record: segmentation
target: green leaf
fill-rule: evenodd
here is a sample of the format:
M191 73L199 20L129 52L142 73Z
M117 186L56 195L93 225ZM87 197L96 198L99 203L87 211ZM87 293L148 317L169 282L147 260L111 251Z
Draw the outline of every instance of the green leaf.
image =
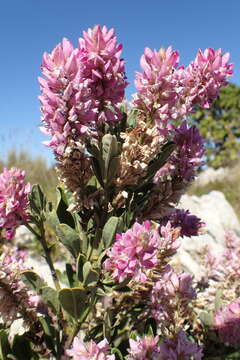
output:
M12 352L16 357L17 359L21 360L31 360L34 354L31 348L30 342L24 337L23 336L15 335L13 342L12 348Z
M29 198L30 207L33 213L35 213L39 215L46 209L46 198L40 186L38 185L33 185Z
M124 358L119 349L117 348L112 348L111 353L112 354L118 355L117 356L117 358L120 360L124 360Z
M119 161L118 157L119 153L119 148L116 136L114 135L109 134L105 134L102 139L101 150L102 157L104 165L104 169L102 169L102 174L103 180L105 184L109 184L114 177L116 173L118 167Z
M86 256L80 253L77 260L77 276L80 282L83 282L84 277L83 276L83 268L84 264L86 261Z
M21 272L21 276L24 283L29 287L34 290L39 294L40 289L47 286L47 284L38 274L33 271L29 270L24 270L26 271Z
M222 307L222 299L223 289L218 289L216 292L215 298L214 302L215 310L216 311L220 310Z
M70 212L67 210L69 206L69 202L67 196L62 187L57 187L57 211L57 215L60 223L69 225L71 227L74 229L75 227L75 223L73 218Z
M55 355L56 353L56 336L58 336L57 332L52 323L52 319L48 316L41 316L38 318L42 326L44 333L44 339L46 343L48 348L52 350Z
M71 288L77 286L77 280L76 273L73 269L72 265L68 263L66 265L66 273L69 285Z
M122 218L117 217L113 216L114 217L110 217L104 226L102 234L102 240L105 248L107 249L107 248L111 247L116 235L116 233L122 231L123 225L123 223Z
M10 345L9 343L7 334L5 330L0 330L0 359L5 360L3 359L7 359L7 355L11 354L12 353L11 350Z
M99 273L95 270L92 267L91 263L88 261L84 263L83 268L83 281L84 285L88 286L95 286L99 278Z
M44 286L46 287L42 287L39 292L42 299L43 299L44 303L50 307L57 313L59 312L60 308L60 304L58 298L58 294L56 290L48 286Z
M213 312L202 311L201 313L200 311L199 317L202 323L206 326L211 327L213 325L214 321L214 319Z
M155 174L166 162L174 150L176 146L173 142L170 142L163 146L161 153L157 156L157 158L150 163L148 167L147 174L147 178L152 178Z
M66 288L59 291L59 300L62 306L71 316L77 320L77 318L78 320L86 308L88 304L87 299L88 298L87 291L86 289L79 287L77 288Z
M58 238L61 242L69 251L76 259L80 251L80 241L79 234L72 228L66 224L60 224L56 226L56 234Z
M102 163L97 159L94 157L91 158L92 166L93 170L96 177L98 181L101 185L103 187L104 187L104 183L102 175L101 167L103 167L99 164Z
M128 114L127 119L127 123L128 127L133 128L136 126L136 120L139 113L139 110L133 109L135 110L131 110Z

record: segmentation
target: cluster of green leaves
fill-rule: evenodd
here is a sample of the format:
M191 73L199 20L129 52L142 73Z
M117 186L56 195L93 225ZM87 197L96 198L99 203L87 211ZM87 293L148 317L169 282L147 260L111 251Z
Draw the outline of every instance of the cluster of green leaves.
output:
M213 103L209 109L200 109L194 114L192 116L193 121L198 124L202 136L204 137L206 145L206 152L207 164L215 168L222 166L229 166L235 163L239 159L240 145L240 87L230 83L228 86L222 88L218 97Z

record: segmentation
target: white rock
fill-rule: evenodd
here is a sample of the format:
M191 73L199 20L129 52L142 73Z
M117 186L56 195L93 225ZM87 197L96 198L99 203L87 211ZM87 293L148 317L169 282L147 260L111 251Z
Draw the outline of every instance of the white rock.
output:
M25 244L30 241L33 237L33 234L23 225L21 226L20 226L16 229L15 240L16 243L25 243Z
M217 244L222 244L224 247L224 233L229 230L233 230L240 231L240 224L238 219L233 208L226 199L223 193L218 191L212 191L208 194L199 197L193 196L183 195L180 202L179 206L180 208L189 209L191 213L197 216L203 220L206 224L206 229L210 236L214 239Z
M198 255L198 253L206 244L214 254L219 253L223 251L225 245L224 236L225 232L229 230L240 232L240 223L232 207L225 198L224 194L218 191L213 191L200 197L195 196L183 195L180 202L179 207L190 211L190 213L199 217L206 225L206 233L202 235L189 238L187 237L182 238L181 243L181 247L178 252L176 260L180 262L186 270L198 277L200 276L201 270Z
M210 168L207 169L199 174L197 179L195 181L195 185L198 186L203 186L208 184L217 180L222 180L228 175L229 171L229 169L227 168L222 168L214 169L210 167Z

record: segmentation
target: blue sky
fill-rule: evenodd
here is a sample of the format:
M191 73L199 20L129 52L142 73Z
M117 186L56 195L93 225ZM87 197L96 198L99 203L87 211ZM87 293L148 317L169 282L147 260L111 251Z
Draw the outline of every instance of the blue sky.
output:
M240 5L240 0L170 0L124 0L120 1L72 0L2 0L0 18L1 44L0 67L1 71L0 94L0 158L5 158L8 151L14 146L18 149L28 150L32 156L42 155L47 158L50 163L53 159L50 150L39 143L44 139L38 129L40 122L40 116L38 99L39 89L37 78L40 74L40 65L43 51L50 52L63 37L67 37L76 45L82 31L96 24L104 25L115 28L119 41L123 43L123 56L126 61L127 76L130 83L127 92L128 98L134 91L134 72L139 69L139 59L146 46L153 48L172 46L180 51L181 63L187 65L194 57L199 47L203 49L207 47L220 48L231 53L231 60L235 65L235 74L231 80L239 85L240 75L240 27L239 23Z

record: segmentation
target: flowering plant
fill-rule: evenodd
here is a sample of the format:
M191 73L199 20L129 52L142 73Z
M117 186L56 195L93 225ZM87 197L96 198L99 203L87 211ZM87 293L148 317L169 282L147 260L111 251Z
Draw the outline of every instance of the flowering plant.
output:
M194 112L197 106L208 107L232 73L232 65L228 63L229 55L213 49L200 50L194 60L185 68L179 65L179 54L170 47L157 51L146 48L141 60L142 72L136 74L136 93L130 105L124 98L124 91L127 85L123 59L121 57L122 45L118 44L113 29L97 26L84 33L76 49L66 38L50 53L43 54L42 71L44 77L39 79L41 91L42 132L51 138L45 144L53 150L60 184L56 204L49 203L38 184L31 186L25 182L23 172L17 169L5 170L0 177L0 224L2 248L0 283L1 312L0 352L2 359L144 360L211 359L220 341L222 354L227 356L238 349L239 303L237 296L237 240L232 238L224 255L228 266L224 268L219 260L208 255L204 287L202 281L196 282L192 276L175 267L171 261L181 244L181 237L198 235L204 225L196 216L176 208L181 196L196 176L204 151L203 141L196 127L188 124L189 115ZM35 239L41 246L53 280L51 284L45 281L43 274L39 274L28 267L24 259L32 254L20 251L17 244L9 244L18 225L25 225L33 234ZM219 309L211 308L208 293L223 283L224 271L235 286L234 294L227 294ZM57 270L52 254L52 247L58 247L63 271ZM22 320L21 331L12 336L14 322ZM51 243L46 235L46 228L51 228L54 239ZM229 331L233 331L233 337L229 336Z

